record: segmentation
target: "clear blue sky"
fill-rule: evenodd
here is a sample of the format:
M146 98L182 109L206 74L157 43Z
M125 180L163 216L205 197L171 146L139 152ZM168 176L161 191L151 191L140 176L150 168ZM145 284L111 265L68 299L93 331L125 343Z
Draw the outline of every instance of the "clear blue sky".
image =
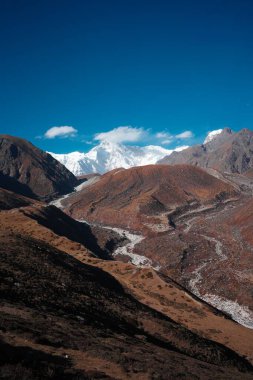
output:
M228 126L236 130L253 126L253 0L245 0L67 0L0 0L0 13L1 58L0 63L0 132L21 136L28 139L42 148L60 153L75 150L87 151L90 147L82 141L91 140L95 133L108 131L119 126L129 125L150 130L152 134L163 131L176 135L188 129L196 135L196 141L200 141L207 131ZM52 127L68 125L78 130L78 135L72 138L36 139Z

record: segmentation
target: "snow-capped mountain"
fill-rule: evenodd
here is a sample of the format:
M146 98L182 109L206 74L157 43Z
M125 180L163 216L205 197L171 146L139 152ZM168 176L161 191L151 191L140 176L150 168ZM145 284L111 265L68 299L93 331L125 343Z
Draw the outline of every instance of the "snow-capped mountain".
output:
M214 130L208 133L208 134L204 141L204 144L206 144L210 142L215 138L217 138L215 137L223 132L223 129L217 129L219 130Z
M99 173L101 174L119 167L128 168L135 166L139 166L151 164L155 164L157 161L165 156L170 155L173 151L164 148L160 146L155 146L151 145L142 147L138 146L129 146L121 144L118 144L107 141L102 141L100 144L91 149L88 153L74 152L66 154L58 154L47 152L68 168L71 172L77 176L79 175L91 173ZM183 146L174 150L179 151L184 149L188 146Z

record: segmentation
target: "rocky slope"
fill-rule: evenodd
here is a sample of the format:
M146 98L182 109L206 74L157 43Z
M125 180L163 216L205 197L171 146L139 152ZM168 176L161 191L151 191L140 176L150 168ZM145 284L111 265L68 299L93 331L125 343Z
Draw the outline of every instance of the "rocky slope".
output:
M0 212L0 235L1 309L0 318L1 340L0 378L13 379L18 372L19 379L127 379L166 378L207 379L252 379L252 345L251 332L229 320L192 296L168 278L159 278L153 270L139 269L129 264L101 260L86 246L86 242L78 239L77 223L53 207L49 207L37 202L17 208L16 195L9 192L8 206ZM81 234L87 235L91 232L87 230ZM54 230L53 219L58 230ZM76 232L71 231L74 224Z
M253 243L251 237L253 223L252 202L247 196L209 209L191 210L177 214L174 218L174 228L167 232L149 236L136 246L134 253L140 255L144 255L158 266L160 271L172 277L208 303L227 313L236 321L252 329L253 323L252 273L253 273L252 259Z
M177 164L190 164L195 166L199 166L203 168L212 168L221 172L238 173L244 173L253 167L253 131L246 129L244 129L234 134L229 128L225 128L222 132L214 135L203 144L190 147L180 152L175 152L159 161L157 162L160 164L168 164L172 165Z
M74 175L68 171L65 167L56 160L27 141L16 137L5 135L0 135L0 185L8 190L27 196L43 200L51 199L55 196L71 192L78 182Z
M235 320L249 328L253 328L252 267L251 253L253 249L251 234L253 223L251 208L253 187L250 172L245 176L237 174L223 175L213 170L211 175L196 167L183 165L173 166L152 166L111 172L104 175L97 181L81 191L62 200L61 205L66 212L78 219L83 219L96 224L109 226L122 235L129 238L131 243L115 251L116 258L125 262L129 261L139 266L153 267L161 273L168 275L199 297L227 313Z

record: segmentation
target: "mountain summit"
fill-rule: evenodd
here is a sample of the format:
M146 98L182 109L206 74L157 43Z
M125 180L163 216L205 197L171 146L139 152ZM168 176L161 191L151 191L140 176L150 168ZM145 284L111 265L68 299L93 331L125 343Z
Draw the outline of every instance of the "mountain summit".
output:
M214 133L210 133L205 141L203 145L196 145L188 148L181 152L175 152L159 161L157 162L160 164L190 164L195 166L199 166L203 168L211 168L222 172L237 173L244 173L253 167L253 131L247 129L243 129L236 133L229 128L224 128L222 131L218 130Z
M205 140L204 139L204 144L211 142L214 138L216 138L221 132L222 134L223 129L217 129L219 130L214 130L208 133L208 134Z
M102 174L111 170L122 167L127 169L128 168L136 166L141 166L155 163L163 157L171 154L173 150L166 149L160 146L151 145L142 147L138 146L129 146L121 144L109 142L110 141L102 141L100 144L92 148L88 153L74 152L67 154L57 154L49 152L52 156L64 165L75 175L79 175L91 173L98 173ZM177 152L188 147L181 147L176 149Z

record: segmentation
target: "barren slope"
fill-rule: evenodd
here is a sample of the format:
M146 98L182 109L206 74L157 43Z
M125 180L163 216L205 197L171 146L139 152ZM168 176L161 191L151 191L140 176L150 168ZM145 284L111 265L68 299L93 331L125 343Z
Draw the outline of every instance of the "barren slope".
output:
M1 322L2 330L1 357L2 363L0 375L12 374L18 370L21 375L35 379L43 374L44 378L92 378L160 378L177 377L207 379L252 378L251 374L244 372L238 372L237 368L249 371L250 367L245 361L227 348L202 337L210 338L226 345L241 355L251 357L253 339L245 339L251 336L246 329L218 315L211 309L189 295L185 291L169 280L160 279L154 272L144 269L137 269L131 265L118 262L106 261L95 258L92 252L81 243L75 241L77 234L67 237L65 232L51 230L53 217L62 226L69 224L71 233L72 223L76 223L53 208L35 203L29 206L0 211L1 297Z
M167 164L171 165L178 164L189 164L205 168L212 168L222 172L239 173L243 173L253 168L253 132L247 129L243 129L237 133L233 133L229 128L225 128L222 133L218 135L211 141L206 144L190 147L180 152L173 152L171 155L164 158L157 163L162 164Z
M207 204L220 201L236 194L235 188L231 185L217 179L207 173L201 169L185 165L172 166L154 165L132 168L127 170L121 169L110 172L102 176L99 181L62 201L65 211L76 219L83 219L92 222L97 222L110 225L131 228L137 230L143 230L144 227L148 229L150 225L154 225L159 229L160 225L168 225L170 221L169 216L177 207L189 207L194 205Z
M250 177L237 174L225 175L213 170L214 177L195 167L177 165L163 167L158 165L155 171L153 166L128 170L114 171L105 175L95 184L68 198L62 202L68 213L77 218L88 220L92 223L123 227L122 234L130 237L133 242L124 248L115 250L116 258L125 262L131 261L137 265L150 266L169 276L203 299L225 312L238 322L248 327L253 328L252 274L253 270L252 254L253 248L251 234L253 224L252 203L252 186ZM128 228L132 230L130 236Z
M220 378L251 378L250 374L238 373L235 367L249 368L243 360L227 349L200 337L215 340L251 360L253 355L252 339L245 339L251 335L246 329L225 318L189 295L186 291L168 279L160 279L152 270L138 269L128 264L97 259L94 255L84 244L87 238L80 242L76 241L78 235L60 236L65 230L52 231L52 216L59 226L69 224L70 234L73 223L77 227L78 223L73 221L55 208L35 204L0 212L0 241L2 285L1 321L2 331L2 373L16 370L17 363L24 362L18 369L35 377L44 369L43 362L47 362L46 371L56 377L75 376L80 370L83 378L89 377L120 378L168 378L168 374L179 377L184 373L185 378L213 378L214 375ZM37 369L31 367L27 357L33 358ZM159 314L144 305L150 306L161 313ZM4 355L9 351L9 359ZM86 228L86 235L91 232ZM69 253L77 259L70 258Z
M73 187L77 185L78 181L72 173L68 171L65 167L48 154L37 148L27 141L16 137L5 135L0 135L0 185L8 190L14 191L17 193L34 198L41 199L52 199L52 197L73 191Z

